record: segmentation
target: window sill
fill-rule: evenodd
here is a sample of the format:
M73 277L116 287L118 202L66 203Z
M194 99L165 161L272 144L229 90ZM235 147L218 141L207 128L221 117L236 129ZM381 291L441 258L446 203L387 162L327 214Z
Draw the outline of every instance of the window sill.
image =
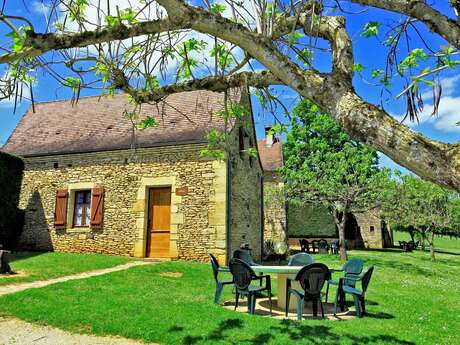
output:
M89 227L76 227L72 228L68 228L66 229L68 233L87 233L91 232L91 228Z

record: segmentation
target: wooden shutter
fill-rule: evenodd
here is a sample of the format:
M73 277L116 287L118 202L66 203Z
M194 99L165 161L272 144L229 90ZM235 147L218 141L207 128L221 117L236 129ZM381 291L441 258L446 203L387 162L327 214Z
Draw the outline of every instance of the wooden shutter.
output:
M58 189L56 193L55 211L54 218L54 223L55 229L65 229L66 225L67 217L67 209L68 197L68 193L67 189Z
M91 219L90 224L92 229L100 229L102 228L104 208L104 189L101 187L96 187L92 189L91 208Z

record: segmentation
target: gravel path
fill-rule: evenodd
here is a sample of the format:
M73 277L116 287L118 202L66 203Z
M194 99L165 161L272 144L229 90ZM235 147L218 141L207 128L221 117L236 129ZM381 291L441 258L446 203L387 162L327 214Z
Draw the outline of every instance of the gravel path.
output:
M146 265L156 263L151 261L133 261L128 263L109 268L97 270L89 271L81 273L65 276L60 277L47 280L37 281L25 283L12 284L3 286L0 286L0 296L13 293L19 292L28 289L39 288L56 283L87 278L90 277L98 276L113 272L125 270L130 268L136 266Z
M18 319L8 319L0 318L0 345L145 345L148 343L139 342L129 339L118 337L102 337L70 333L59 329L47 326L41 326L28 323Z

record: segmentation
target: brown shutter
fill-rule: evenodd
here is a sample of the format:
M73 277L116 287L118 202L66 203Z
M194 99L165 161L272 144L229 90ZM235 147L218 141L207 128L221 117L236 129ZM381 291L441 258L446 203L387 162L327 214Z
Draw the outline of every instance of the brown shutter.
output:
M68 193L67 189L58 189L56 193L55 212L54 223L55 229L65 229L66 225L67 211Z
M91 210L91 229L101 229L103 221L104 203L104 189L101 187L96 187L92 189Z

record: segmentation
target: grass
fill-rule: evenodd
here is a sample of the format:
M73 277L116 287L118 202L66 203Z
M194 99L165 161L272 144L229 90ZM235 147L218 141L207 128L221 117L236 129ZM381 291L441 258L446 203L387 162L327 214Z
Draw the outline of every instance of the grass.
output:
M439 253L437 263L430 263L428 254L420 251L405 253L395 250L350 251L351 256L360 257L376 267L368 292L368 315L362 319L343 321L307 320L302 322L277 320L237 313L212 304L214 285L208 264L181 262L167 262L154 265L135 267L128 270L77 281L72 281L0 297L0 315L13 315L25 320L53 326L72 331L102 335L116 335L165 344L392 344L459 344L460 303L458 298L460 290L460 255ZM334 256L316 255L316 261L325 263L331 267L339 267L340 263ZM161 272L183 272L181 277L163 276ZM228 286L222 299L232 299Z
M10 254L10 265L13 271L19 273L18 275L0 277L0 286L9 284L27 282L49 279L81 272L111 267L128 262L130 259L126 257L122 257L94 254L56 253L58 252L18 252Z

